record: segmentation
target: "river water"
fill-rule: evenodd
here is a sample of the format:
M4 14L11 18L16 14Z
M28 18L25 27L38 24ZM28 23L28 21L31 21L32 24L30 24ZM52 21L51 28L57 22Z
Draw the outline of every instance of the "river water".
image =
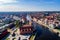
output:
M60 40L60 36L59 38L58 35L52 32L47 28L45 28L42 26L38 24L36 24L37 36L36 34L35 40Z

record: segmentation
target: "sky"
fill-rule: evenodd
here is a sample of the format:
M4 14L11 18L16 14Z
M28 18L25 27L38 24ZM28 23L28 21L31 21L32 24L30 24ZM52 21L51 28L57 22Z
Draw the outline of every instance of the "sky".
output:
M4 12L9 11L60 11L60 0L0 0L0 9L1 13L3 10Z

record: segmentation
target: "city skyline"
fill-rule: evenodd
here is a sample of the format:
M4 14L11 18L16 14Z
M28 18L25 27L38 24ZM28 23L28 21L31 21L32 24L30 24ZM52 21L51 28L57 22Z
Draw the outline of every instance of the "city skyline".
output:
M0 0L0 11L3 11L1 12L6 11L60 11L60 7L59 9L60 6L59 3L60 5L60 0Z

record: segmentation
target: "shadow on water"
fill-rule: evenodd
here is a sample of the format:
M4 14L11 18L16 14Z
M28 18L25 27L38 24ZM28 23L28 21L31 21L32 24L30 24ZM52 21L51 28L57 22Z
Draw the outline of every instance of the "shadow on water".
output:
M58 35L52 32L47 28L42 28L41 24L39 27L37 24L37 30L38 28L37 32L38 31L36 36L35 39L36 40L60 40L60 36L59 38ZM40 29L40 30L39 31L39 29Z

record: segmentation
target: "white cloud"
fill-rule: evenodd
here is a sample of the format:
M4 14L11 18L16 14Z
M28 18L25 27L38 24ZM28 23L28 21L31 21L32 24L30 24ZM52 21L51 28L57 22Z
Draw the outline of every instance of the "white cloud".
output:
M0 6L0 11L4 12L2 11L6 12L7 11L33 11L40 10L34 7L28 7L24 6L20 5L22 6L14 5L4 5Z
M0 6L0 12L6 12L15 11L13 12L20 11L56 11L60 10L60 9L56 8L49 8L51 9L47 8L44 8L40 7L40 8L27 6L26 8L26 6L22 6L21 4L21 6L15 5L4 5Z
M52 10L60 10L60 8L55 8L54 6L53 7L50 7L47 5L47 7L44 6L42 7L42 6L39 6L39 7L35 6L34 5L32 6L32 5L25 5L24 3L14 4L13 3L19 2L17 0L0 0L0 11L46 11L46 10L49 11L50 10L52 11ZM51 1L51 2L46 2L48 4L48 3L55 3ZM2 4L5 4L5 3L9 5L2 5ZM9 4L9 3L12 3L12 4ZM13 4L13 5L12 4Z
M9 3L18 2L15 0L0 0L0 4Z

